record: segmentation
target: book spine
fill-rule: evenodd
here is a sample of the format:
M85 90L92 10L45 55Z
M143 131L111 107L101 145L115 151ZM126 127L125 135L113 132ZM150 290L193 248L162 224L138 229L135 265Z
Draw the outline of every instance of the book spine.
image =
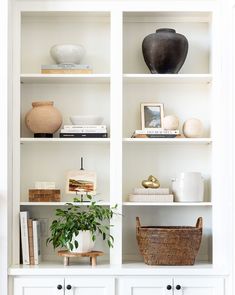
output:
M53 69L49 70L51 69L46 70L48 69L42 69L41 72L43 74L91 74L94 72L90 69L55 69L55 70Z
M53 64L51 65L41 65L41 69L44 70L57 70L57 69L61 70L66 69L90 69L91 71L91 67L89 65L73 64Z
M172 134L173 135L167 134L144 134L146 135L142 134L137 134L131 137L134 138L174 138L178 135Z
M174 198L172 194L168 194L170 195L129 195L129 201L132 202L173 202Z
M22 252L23 264L27 264L26 265L30 264L29 253L29 244L28 227L28 222L27 224L28 216L28 212L26 211L22 211L24 212L20 212L20 220L21 234Z
M134 134L140 134L147 135L156 134L173 135L177 135L179 134L179 130L166 130L162 129L158 130L158 129L153 130L149 130L145 129L147 130L136 130Z
M33 221L32 219L28 219L28 228L29 244L29 255L30 265L34 265L35 264L34 257L34 253L33 236Z
M64 128L62 129L106 129L106 125L64 125Z
M63 138L108 138L107 133L60 133L60 137Z
M61 129L61 131L59 132L64 133L107 133L107 130L105 129L79 129L74 128L72 129Z
M34 252L34 260L36 265L40 263L41 258L41 254L40 237L40 222L37 220L33 220L33 236Z
M133 190L133 194L136 195L167 195L171 192L169 192L169 188L162 188L154 189L148 188L150 189L146 188L136 188Z

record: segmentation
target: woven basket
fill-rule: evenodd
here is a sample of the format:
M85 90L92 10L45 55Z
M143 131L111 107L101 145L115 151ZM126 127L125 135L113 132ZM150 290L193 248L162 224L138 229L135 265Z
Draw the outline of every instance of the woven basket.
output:
M157 227L155 226L141 226L139 217L136 217L136 232L137 240L140 252L144 259L144 262L149 265L193 265L200 246L202 235L202 228L203 222L202 217L199 217L196 224L196 227L184 226Z

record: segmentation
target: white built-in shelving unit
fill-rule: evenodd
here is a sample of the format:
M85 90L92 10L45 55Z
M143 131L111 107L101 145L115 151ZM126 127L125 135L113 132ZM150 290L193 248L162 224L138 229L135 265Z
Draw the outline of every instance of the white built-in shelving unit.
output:
M40 2L20 1L15 4L14 21L14 74L13 78L14 90L13 117L14 121L13 156L14 225L13 240L14 245L11 274L18 274L31 271L23 267L16 267L19 263L19 212L22 208L30 211L31 215L49 224L57 206L64 206L67 201L72 201L71 197L65 194L66 171L79 168L81 155L85 160L85 169L97 171L98 181L97 185L98 197L104 206L112 206L117 203L120 215L111 222L114 226L111 230L115 240L115 248L108 250L99 240L97 247L106 253L101 267L109 269L116 265L130 270L147 271L137 247L135 231L135 217L139 216L143 225L195 225L197 217L202 216L204 221L202 242L196 264L192 267L193 273L199 275L205 272L209 275L220 275L228 272L229 261L224 249L229 241L224 230L228 225L228 218L225 212L229 205L229 177L226 179L226 147L231 143L226 131L226 115L228 111L225 101L221 94L220 60L220 17L217 3L213 1L102 1L93 5L88 1L68 1ZM34 100L53 100L56 107L63 113L63 124L69 124L69 115L98 115L104 117L104 122L109 128L109 139L60 139L56 133L53 139L35 139L25 126L24 117ZM174 176L183 171L200 171L205 179L205 203L136 203L128 202L128 194L152 173L160 180L162 187L169 187ZM142 56L141 47L143 38L161 27L171 27L186 36L189 42L189 51L186 61L179 74L155 75L150 74ZM165 115L176 114L180 119L180 129L185 120L192 117L200 118L205 127L203 138L145 139L132 139L133 130L140 129L140 106L141 102L160 102L164 104ZM92 65L94 73L87 75L40 75L41 64L52 63L49 52L51 46L58 43L72 43L82 43L87 50L83 63ZM33 187L35 181L55 181L62 194L61 203L28 203L28 189ZM45 245L46 235L42 237L43 246L42 251L43 262L40 269L53 267L54 263L61 263L53 249ZM166 267L163 272L188 275L189 267ZM150 274L161 274L160 269L152 268ZM35 267L30 267L33 273Z

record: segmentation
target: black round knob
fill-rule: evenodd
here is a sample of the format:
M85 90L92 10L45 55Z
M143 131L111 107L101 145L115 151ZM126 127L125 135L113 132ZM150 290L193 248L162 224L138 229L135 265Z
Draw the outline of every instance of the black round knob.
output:
M72 286L71 285L67 285L66 289L67 287L67 290L71 290L72 288Z
M171 285L167 285L166 289L167 287L167 290L171 290L172 288L172 286Z
M62 285L57 285L57 289L60 290L62 289Z
M176 290L180 290L181 288L181 286L180 285L176 285Z

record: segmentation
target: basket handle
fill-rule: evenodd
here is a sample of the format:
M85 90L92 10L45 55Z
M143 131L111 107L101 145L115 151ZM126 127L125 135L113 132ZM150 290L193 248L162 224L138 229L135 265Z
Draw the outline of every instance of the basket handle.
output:
M141 226L140 222L140 218L138 217L136 217L136 233L138 234L139 233L139 229Z
M197 219L196 228L197 228L201 229L203 226L203 221L202 217L200 217Z

